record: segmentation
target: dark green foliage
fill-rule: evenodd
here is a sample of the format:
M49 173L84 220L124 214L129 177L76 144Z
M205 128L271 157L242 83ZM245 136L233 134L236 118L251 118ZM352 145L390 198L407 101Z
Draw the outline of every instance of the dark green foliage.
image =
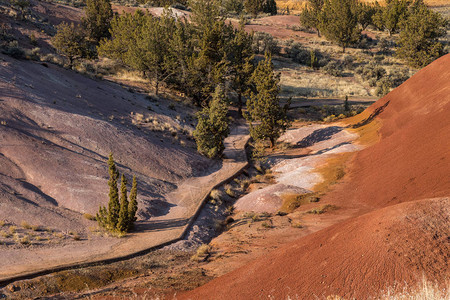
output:
M87 56L88 52L88 46L85 37L85 33L82 27L73 23L69 24L64 22L57 26L57 33L52 39L52 43L59 53L67 57L69 61L69 67L73 66L74 59L83 57Z
M133 15L129 14L114 17L111 23L111 39L101 41L98 50L99 54L105 56L121 60L125 64L133 68L142 72L154 80L156 94L158 94L160 82L165 82L172 73L172 68L176 61L169 50L169 46L172 36L176 29L175 20L170 10L165 10L160 18L156 18L149 14L145 16L142 12L138 11Z
M360 30L357 25L358 23L358 5L356 0L326 0L320 18L321 22L320 27L327 39L334 41L342 47L345 53L345 48L357 42L360 36Z
M278 95L280 90L279 83L279 74L275 75L273 71L273 66L270 54L266 54L265 59L258 64L252 76L251 81L253 88L250 94L250 98L247 103L248 111L245 115L250 124L250 135L256 142L265 140L269 140L272 148L275 144L275 142L288 127L290 123L286 115L289 103L283 108L280 105Z
M372 19L376 11L375 7L369 4L360 2L356 5L358 5L357 10L357 17L358 23L361 27L362 30L365 30L371 23L372 25Z
M125 232L127 231L129 226L128 213L129 201L128 203L127 189L126 187L127 181L124 175L122 173L121 182L120 203L120 207L119 216L116 227L119 232Z
M25 52L20 46L19 47L18 41L14 40L13 41L5 43L1 43L0 45L0 49L2 53L10 56L17 59L23 59L26 57Z
M377 88L375 93L377 94L375 95L382 97L386 95L390 92L392 85L392 84L388 77L382 77L376 84Z
M235 15L239 15L243 12L244 8L244 5L242 0L224 0L222 3L223 6L225 10L228 14Z
M320 38L320 17L324 3L324 0L309 0L306 5L304 9L302 11L300 16L300 20L301 24L307 28L313 28L317 30L317 33Z
M251 14L255 17L260 13L267 13L272 15L276 15L277 13L277 9L275 0L244 0L244 7L247 13Z
M386 71L383 67L371 62L372 63L370 63L363 67L359 67L354 71L358 74L360 74L363 79L367 81L374 80L375 82L379 80L386 75Z
M238 96L238 101L237 105L239 114L242 115L242 107L244 103L243 98L248 89L250 78L254 70L253 61L254 57L252 49L252 45L253 37L245 32L244 21L245 20L241 19L240 27L236 31L231 44L231 49L229 57L232 81L232 86Z
M384 28L383 11L383 7L377 2L379 1L375 1L373 8L374 12L372 16L372 20L371 25L373 25L377 29L381 31L384 30L385 26Z
M116 167L113 157L112 153L110 153L108 163L109 172L110 178L108 182L109 190L108 216L107 217L108 225L112 228L116 228L119 216L120 210L120 203L117 184L118 186L119 173Z
M446 31L445 26L449 23L441 15L432 11L420 0L415 2L411 9L408 18L403 20L400 25L401 29L398 41L400 46L397 51L397 56L407 61L408 64L415 67L424 67L443 54L443 46L441 42L439 42L438 38L445 35Z
M112 154L109 155L108 164L110 178L108 182L109 188L109 197L108 208L101 206L96 216L96 218L100 226L113 233L122 234L132 229L134 221L136 220L135 216L137 209L137 203L136 199L137 195L137 183L135 177L133 177L133 184L130 195L130 202L128 201L126 185L127 181L124 175L122 175L121 182L120 200L119 196L118 186L119 172L116 167Z
M154 17L138 11L133 15L127 14L120 16L115 16L111 22L111 38L100 42L98 49L100 55L119 60L126 65L141 72L155 82L155 92L159 92L159 84L163 83L185 93L198 106L207 106L217 85L228 85L238 96L238 106L241 107L245 101L243 97L248 85L248 79L253 70L252 36L245 32L243 25L236 30L222 15L217 2L213 0L197 0L191 3L192 11L189 22L182 18L177 20L170 9L165 10L160 18Z
M111 21L113 17L113 13L110 2L109 0L86 0L86 4L85 11L86 16L82 20L83 26L85 29L88 37L90 41L97 45L102 38L108 38L110 35L109 30Z
M130 191L128 209L128 230L134 229L133 228L134 223L136 220L136 213L138 208L137 199L137 181L135 176L133 176L132 187Z
M386 6L382 7L376 4L375 8L375 12L373 16L373 22L376 27L381 30L387 30L390 35L398 31L400 23L407 17L408 11L408 7L412 2L409 0L386 0Z
M229 133L229 128L227 115L228 109L228 105L224 90L222 86L218 85L215 90L214 94L210 103L210 107L206 107L197 114L198 122L197 126L193 134L197 144L198 152L210 158L220 156L224 149L224 144L223 142L225 138Z

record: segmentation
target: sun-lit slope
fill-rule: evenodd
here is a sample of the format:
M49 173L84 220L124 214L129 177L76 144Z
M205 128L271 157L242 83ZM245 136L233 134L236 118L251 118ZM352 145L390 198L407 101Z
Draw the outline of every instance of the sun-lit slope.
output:
M310 235L275 251L217 279L193 291L180 296L179 299L288 299L313 299L324 296L337 295L350 299L365 299L398 282L412 284L421 280L423 275L429 280L443 281L449 274L448 263L450 248L446 238L450 232L448 226L450 210L450 198L438 198L405 203L381 209L344 222Z
M420 71L410 79L366 110L356 123L356 127L376 121L381 128L379 132L380 138L379 142L359 152L348 171L348 175L344 183L337 186L326 198L332 200L340 199L342 204L349 203L363 203L371 207L379 207L419 199L446 196L450 195L450 179L448 175L450 170L450 124L449 120L450 104L450 55L446 55Z
M140 216L146 219L152 213L157 214L169 210L162 200L161 195L181 180L192 175L205 166L206 160L195 153L194 149L183 147L171 137L170 133L163 134L132 125L132 119L139 113L154 120L169 128L188 126L183 119L175 120L175 115L180 113L167 108L167 103L157 106L141 95L129 91L115 84L89 78L51 65L47 67L40 64L15 60L2 55L0 63L0 146L0 218L16 222L24 219L40 224L39 218L46 214L57 223L62 214L69 213L65 208L79 212L95 214L99 205L107 202L107 184L108 174L106 162L109 153L113 152L120 169L130 178L135 174L139 180ZM153 112L147 108L152 107Z
M376 122L380 128L378 141L356 154L343 182L335 186L321 201L336 204L343 210L349 207L366 213L305 237L247 265L182 296L193 299L257 299L272 296L276 299L295 298L304 299L335 294L362 299L392 285L396 282L413 284L425 276L430 280L442 281L450 276L448 262L450 250L448 243L450 215L448 197L450 193L449 171L450 123L448 118L450 110L450 55L441 58L422 70L398 88L372 106L359 118L357 127Z

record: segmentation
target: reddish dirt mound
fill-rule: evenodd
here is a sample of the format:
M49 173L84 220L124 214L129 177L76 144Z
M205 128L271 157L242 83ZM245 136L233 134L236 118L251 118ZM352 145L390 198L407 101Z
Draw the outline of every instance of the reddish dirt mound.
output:
M450 123L448 118L450 109L450 55L446 55L420 71L405 83L374 104L365 112L357 126L367 123L376 118L383 123L380 132L380 141L374 145L359 152L352 164L346 182L340 185L331 193L326 198L335 202L338 198L342 205L353 203L362 203L374 207L380 207L418 199L448 196L450 191L450 179L449 175L450 157Z
M288 296L305 299L336 294L347 297L366 298L397 282L413 284L424 275L428 279L442 282L449 275L448 258L450 251L448 242L449 230L449 198L439 198L448 196L450 191L449 171L450 127L447 116L450 109L450 54L439 59L419 72L404 84L370 107L357 121L356 126L364 126L376 119L382 124L379 142L358 153L347 171L346 180L337 186L320 201L336 204L343 209L365 207L360 209L360 214L372 210L372 212L351 219L305 237L278 250L181 297L188 299L253 299L271 296L275 299L283 299ZM430 200L412 201L426 198L437 198Z
M288 296L295 299L312 299L323 296L338 295L348 298L366 299L370 295L376 296L378 292L397 282L412 283L421 279L422 273L430 280L443 280L448 274L448 261L450 250L447 237L450 233L448 226L450 210L450 202L448 198L422 200L389 207L352 219L315 233L275 251L270 254L184 295L180 295L179 299L286 299Z

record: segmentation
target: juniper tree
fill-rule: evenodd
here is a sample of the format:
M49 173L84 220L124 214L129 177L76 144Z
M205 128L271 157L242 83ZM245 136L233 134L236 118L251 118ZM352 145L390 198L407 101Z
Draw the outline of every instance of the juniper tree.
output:
M108 198L109 196L108 209L100 205L99 211L97 214L97 220L100 226L113 231L115 230L119 217L120 210L120 206L118 190L117 184L118 184L119 173L116 167L113 157L112 153L110 153L108 161L108 166L109 178L108 182L109 190Z
M443 54L443 45L438 39L439 37L444 36L446 32L445 27L448 22L438 13L432 11L421 1L416 1L412 7L409 17L401 22L400 28L401 28L398 42L400 46L397 51L397 56L405 60L411 65L415 67L424 67Z
M176 59L171 55L170 46L170 41L173 34L176 31L175 18L170 10L165 10L159 19L150 15L144 15L142 12L138 11L133 15L128 14L114 17L111 23L111 39L101 41L98 50L100 55L121 60L125 64L141 72L155 81L155 93L159 94L159 86L161 82L165 82L170 76L174 74L173 65L176 64Z
M109 175L110 177L108 182L109 188L109 195L108 209L101 205L96 217L100 226L114 233L122 234L132 229L134 221L136 220L137 204L137 184L136 177L133 177L132 187L130 193L130 201L128 201L127 190L127 178L122 174L121 178L120 195L120 199L118 188L117 188L119 176L120 176L111 153L109 156L108 163Z
M74 60L82 57L86 56L87 52L87 48L84 31L80 26L73 23L70 24L63 22L57 26L57 33L52 39L52 44L61 55L66 56L69 61L69 67L72 68Z
M289 103L284 107L280 107L280 101L278 97L280 90L279 84L280 78L279 74L274 74L272 61L270 55L266 53L264 61L260 61L253 74L251 80L254 87L250 94L250 98L247 103L248 113L244 114L250 125L250 135L255 141L262 140L269 140L272 148L276 141L289 126L290 123L287 116L287 111Z
M137 181L135 176L133 176L132 187L130 191L128 207L128 230L132 230L134 226L134 222L136 221L136 213L138 208L137 197Z
M232 78L232 84L233 88L237 94L238 100L237 104L239 115L242 115L242 106L245 104L243 98L249 87L249 82L254 69L253 63L254 55L252 49L252 43L253 37L245 31L245 27L243 19L241 19L240 26L235 32L231 45L230 58L229 56Z
M357 11L357 0L326 0L323 9L320 19L321 20L320 27L327 39L334 41L340 45L345 53L345 48L359 40L360 35L360 31L357 26L358 22Z
M82 23L86 30L89 38L94 44L98 44L102 38L109 38L110 36L109 30L111 21L113 17L113 13L110 1L108 0L86 0L86 6L84 10L86 16L82 19Z
M118 222L120 210L120 203L119 199L118 186L119 172L116 167L113 157L112 153L110 153L108 161L109 174L110 178L108 182L109 188L109 192L108 197L109 195L108 210L107 221L109 228L113 229L116 228Z
M193 134L196 141L198 152L210 158L219 156L224 151L224 139L229 133L229 120L227 116L228 108L228 102L226 98L224 88L220 85L218 85L215 90L209 107L206 107L197 114L198 123Z
M120 202L120 207L119 216L116 227L117 231L121 233L123 233L127 231L129 227L128 209L129 205L128 197L127 192L127 181L124 174L122 174L121 181Z
M320 31L320 15L322 12L322 8L324 4L324 0L309 0L306 5L302 11L300 15L300 21L302 25L308 28L313 28L317 30L317 33L319 37L321 36Z
M376 21L376 25L378 28L387 30L390 36L394 33L398 31L400 24L407 16L408 12L408 8L411 3L411 0L386 0L386 5L380 8L377 13L374 17Z
M360 2L356 5L358 5L357 10L357 18L358 22L361 27L362 30L365 30L371 23L372 25L372 19L375 13L376 13L376 9L371 5L366 3Z

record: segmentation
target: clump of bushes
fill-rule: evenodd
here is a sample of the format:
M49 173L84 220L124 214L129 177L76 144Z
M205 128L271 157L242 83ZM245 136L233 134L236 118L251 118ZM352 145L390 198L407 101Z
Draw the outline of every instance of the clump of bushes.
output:
M268 33L262 32L257 32L254 34L252 48L255 53L259 54L263 54L267 52L273 54L279 54L280 52L280 48L276 39L274 39L272 35Z
M343 75L343 68L341 64L335 61L331 61L323 68L326 73L333 76L338 77L344 76Z
M0 47L2 53L17 59L21 59L25 58L25 51L18 45L18 41L14 40L16 41L6 42L8 43L2 43Z
M369 81L369 85L372 86L376 86L376 82L381 79L381 78L387 74L386 70L382 67L378 65L373 63L370 63L364 66L361 66L355 69L355 72L361 76L365 81Z

